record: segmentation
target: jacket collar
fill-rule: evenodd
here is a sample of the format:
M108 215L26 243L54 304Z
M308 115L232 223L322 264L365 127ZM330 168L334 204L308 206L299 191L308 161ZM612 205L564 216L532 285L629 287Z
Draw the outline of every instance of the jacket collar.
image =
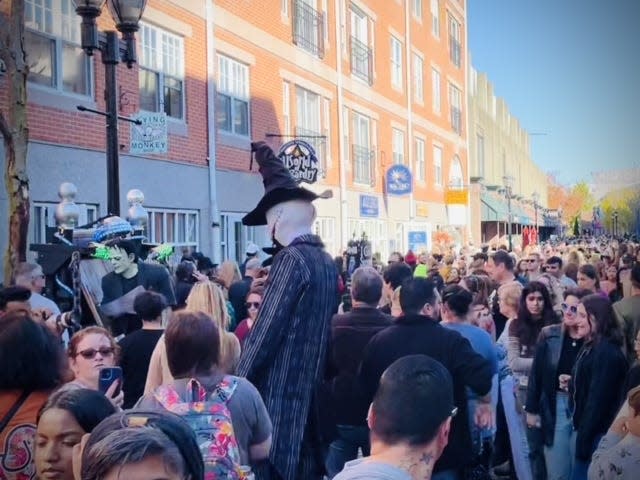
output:
M408 314L400 316L396 319L395 323L403 325L420 325L418 324L436 325L439 323L431 317L425 315L415 314Z
M310 234L305 234L295 238L292 242L291 242L289 246L304 244L313 246L324 247L324 245L321 239L318 235Z

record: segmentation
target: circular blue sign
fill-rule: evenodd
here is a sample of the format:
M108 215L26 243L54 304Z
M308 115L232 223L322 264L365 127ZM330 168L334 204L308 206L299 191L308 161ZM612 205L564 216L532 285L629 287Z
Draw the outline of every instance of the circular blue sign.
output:
M412 191L412 174L410 170L406 165L397 164L392 166L387 170L386 177L386 190L387 194L400 196L410 194Z

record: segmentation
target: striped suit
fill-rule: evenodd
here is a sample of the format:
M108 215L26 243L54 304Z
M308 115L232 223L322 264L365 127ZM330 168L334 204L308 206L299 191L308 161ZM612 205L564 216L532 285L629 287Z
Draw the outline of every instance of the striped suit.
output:
M309 427L312 402L323 376L332 315L337 310L337 270L330 256L324 250L319 236L309 234L298 237L291 244L276 255L270 273L264 298L256 321L245 343L237 374L247 377L260 391L273 422L273 442L269 459L273 475L256 472L260 480L279 478L290 480L319 478L314 472L316 465L314 457L317 453L312 440L315 436Z

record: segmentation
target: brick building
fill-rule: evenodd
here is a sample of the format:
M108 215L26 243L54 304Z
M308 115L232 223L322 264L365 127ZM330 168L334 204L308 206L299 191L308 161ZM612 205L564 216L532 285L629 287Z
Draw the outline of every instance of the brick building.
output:
M194 246L217 259L242 259L247 241L268 244L265 229L242 227L240 218L254 206L264 191L257 171L249 172L250 141L266 138L275 149L292 136L307 139L316 147L322 168L321 180L309 188L334 191L333 199L317 201L318 219L316 228L332 254L340 252L352 234L368 233L375 251L385 255L394 250L407 251L411 232L425 232L428 244L432 230L448 228L461 240L467 220L467 205L445 205L448 189L468 186L466 90L467 62L465 0L266 0L258 1L214 0L149 0L137 35L139 63L129 70L123 65L118 66L118 114L128 117L142 111L167 113L169 150L166 154L131 154L129 147L131 125L120 122L120 167L121 215L127 214L126 192L132 188L142 189L150 216L150 240ZM52 225L59 183L71 180L78 188L77 202L83 208L81 223L106 214L106 175L104 118L77 110L77 105L104 111L104 72L99 53L88 59L79 47L79 19L72 0L52 0L50 9L37 0L25 0L26 48L32 70L28 87L30 142L28 158L32 206L31 241L42 242L45 225ZM413 193L399 198L385 194L385 172L396 162L408 166L413 174ZM106 10L97 21L101 29L114 28ZM0 76L0 109L6 109L5 79ZM6 224L5 208L0 209L0 224ZM5 191L0 188L0 202L6 202ZM0 248L4 249L6 238L0 238ZM0 145L0 163L5 161Z

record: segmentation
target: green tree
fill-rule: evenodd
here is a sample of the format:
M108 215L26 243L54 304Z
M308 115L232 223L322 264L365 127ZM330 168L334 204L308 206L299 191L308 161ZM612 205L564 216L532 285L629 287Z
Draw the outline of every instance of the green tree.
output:
M577 236L576 237L580 235L580 225L578 217L576 217L578 216L574 217L573 228L573 236Z

